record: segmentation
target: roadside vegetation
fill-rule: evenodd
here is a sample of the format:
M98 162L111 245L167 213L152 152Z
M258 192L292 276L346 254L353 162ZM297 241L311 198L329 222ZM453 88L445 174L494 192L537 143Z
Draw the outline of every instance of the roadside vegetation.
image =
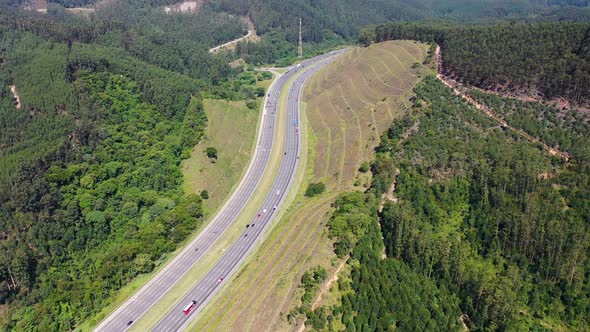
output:
M186 192L199 193L204 190L208 192L208 200L204 202L208 216L216 211L227 197L243 175L250 159L252 153L260 113L258 109L253 110L247 107L245 101L229 101L214 99L204 99L204 107L208 120L208 124L202 141L194 147L191 157L183 163L183 172L185 181L184 186ZM217 156L213 162L204 148L210 145L216 146Z

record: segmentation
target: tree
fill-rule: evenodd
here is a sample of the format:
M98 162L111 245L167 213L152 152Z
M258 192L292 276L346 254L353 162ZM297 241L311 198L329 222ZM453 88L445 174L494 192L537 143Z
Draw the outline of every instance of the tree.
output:
M201 190L200 197L203 199L207 199L209 198L209 194L207 190L203 190L202 192Z
M325 191L325 185L323 182L319 182L317 183L311 183L308 187L305 193L305 196L309 197L313 197L322 193Z
M207 157L213 159L217 159L218 155L217 154L217 150L213 147L207 147L205 152L206 152Z
M370 46L376 39L375 29L373 28L368 28L361 30L361 31L358 36L358 40L357 41L361 46L366 47Z

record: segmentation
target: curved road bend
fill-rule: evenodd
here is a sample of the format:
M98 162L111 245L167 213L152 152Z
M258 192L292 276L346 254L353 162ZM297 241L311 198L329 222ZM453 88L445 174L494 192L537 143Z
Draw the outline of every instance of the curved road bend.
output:
M304 69L303 73L295 79L289 90L287 108L287 123L285 135L285 149L279 170L271 189L258 212L243 231L239 239L234 242L210 271L187 293L157 325L153 331L174 331L186 329L192 319L196 317L196 313L203 309L215 294L221 289L220 285L225 281L237 270L264 233L281 204L286 197L296 172L300 150L299 121L299 100L304 83L311 75L331 61L344 51L339 51L302 63L302 67L297 67L293 69ZM188 315L184 315L183 308L195 300L197 304ZM291 76L292 68L285 76ZM272 112L276 112L276 105L274 105ZM277 90L277 95L281 91Z
M293 67L272 84L266 97L258 137L258 144L248 169L239 186L216 216L190 244L149 282L108 317L97 327L95 331L126 331L138 320L205 254L219 237L238 216L259 183L270 157L274 136L279 95L284 86L291 78L304 69L304 73L296 79L289 91L287 117L292 123L287 123L285 151L277 177L268 196L260 209L261 217L255 216L251 222L253 226L246 229L241 237L229 248L218 262L205 276L173 309L156 327L156 331L176 331L199 311L215 293L222 281L227 278L247 255L274 214L273 207L281 205L296 168L299 151L299 136L295 127L299 121L299 94L305 80L315 72L345 50L326 54L304 61L301 66ZM198 302L190 315L183 315L182 308L194 299ZM263 209L267 209L267 213L262 213Z

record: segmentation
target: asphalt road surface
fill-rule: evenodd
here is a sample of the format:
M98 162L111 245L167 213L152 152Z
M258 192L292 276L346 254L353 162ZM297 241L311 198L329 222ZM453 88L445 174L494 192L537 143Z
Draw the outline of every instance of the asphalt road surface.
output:
M279 171L268 195L256 214L245 229L239 239L235 241L214 266L187 294L182 300L173 306L169 312L157 325L153 331L176 331L184 328L218 291L221 284L227 280L245 258L257 242L285 198L295 174L299 158L300 143L299 130L299 106L301 90L305 82L313 73L332 61L346 50L339 50L307 60L297 66L292 67L272 84L266 98L259 130L257 146L247 172L235 192L215 217L194 240L149 282L108 317L97 327L95 331L126 331L148 311L178 280L182 278L199 259L204 256L221 234L228 228L241 212L260 182L269 160L273 144L279 95L286 83L299 72L304 72L294 80L288 92L287 121L285 136L285 148ZM197 302L186 316L182 310L193 301Z

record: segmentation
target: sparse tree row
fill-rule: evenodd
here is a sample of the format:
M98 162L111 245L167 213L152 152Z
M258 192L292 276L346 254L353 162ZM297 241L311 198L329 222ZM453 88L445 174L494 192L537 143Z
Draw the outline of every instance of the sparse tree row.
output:
M391 330L394 326L401 330L458 330L461 319L472 330L543 330L547 326L580 331L589 329L590 293L589 271L590 221L590 163L582 157L567 165L549 155L541 148L504 129L457 96L433 77L427 77L415 89L417 95L412 113L397 121L383 136L371 168L374 176L371 188L365 193L351 193L341 196L334 204L336 209L329 223L330 235L336 240L335 251L341 258L350 253L351 279L340 281L341 305L322 309L307 315L318 328L346 325L347 330L362 331ZM397 202L385 202L382 212L377 214L376 206L395 178ZM573 135L585 135L589 125L570 126ZM562 119L548 117L543 120L549 128L560 125ZM533 123L537 117L534 112L523 112L518 116ZM586 135L579 143L588 147L590 138ZM543 108L540 104L530 103L529 108ZM374 226L379 215L380 230Z
M441 45L443 51L444 69L447 74L467 83L483 88L504 91L528 92L534 94L538 93L549 99L563 97L573 101L578 104L587 102L590 97L590 25L586 23L509 23L487 26L469 26L444 23L424 22L426 23L388 23L369 28L360 34L359 41L364 44L396 39L413 39L428 42L434 41Z

